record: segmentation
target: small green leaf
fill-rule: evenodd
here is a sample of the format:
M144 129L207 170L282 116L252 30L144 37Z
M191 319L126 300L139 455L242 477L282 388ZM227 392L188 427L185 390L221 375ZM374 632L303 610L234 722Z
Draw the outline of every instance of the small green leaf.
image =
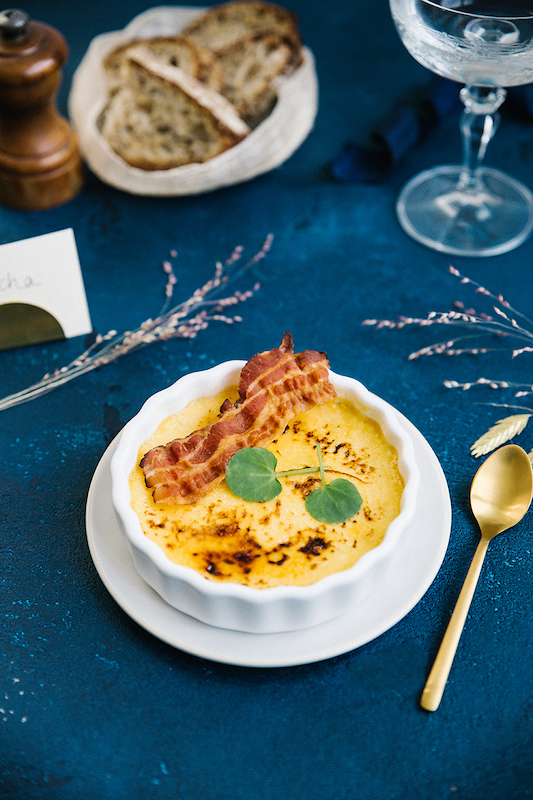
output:
M316 443L319 463L318 467L308 467L276 472L277 460L273 452L261 447L243 448L235 453L230 460L226 469L226 479L228 487L238 497L249 502L264 502L273 499L281 493L282 485L277 478L320 471L322 486L308 495L305 502L306 511L318 521L330 523L341 523L351 518L357 514L362 504L362 499L358 490L349 480L337 479L326 485L324 472L329 468L323 465L320 443Z
M236 452L230 460L226 469L226 482L233 493L245 501L256 502L268 501L279 495L283 487L276 477L277 460L274 454L264 448L258 447L244 448Z
M362 503L362 498L357 488L350 481L343 479L336 479L310 493L307 497L305 503L306 509L311 516L317 520L328 523L341 523L355 516L360 510Z

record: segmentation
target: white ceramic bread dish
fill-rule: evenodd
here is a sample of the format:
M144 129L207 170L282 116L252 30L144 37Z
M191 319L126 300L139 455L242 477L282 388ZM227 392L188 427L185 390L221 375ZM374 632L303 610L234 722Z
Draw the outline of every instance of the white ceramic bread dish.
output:
M103 65L104 58L116 47L128 41L158 36L175 36L205 8L199 7L160 6L147 10L136 17L121 31L101 34L94 38L74 75L68 101L69 116L78 137L81 152L88 165L100 179L116 188L133 194L153 196L181 196L202 193L246 181L279 166L291 156L307 137L313 127L318 107L318 84L313 53L304 46L302 64L292 75L280 78L278 86L278 100L271 114L240 143L204 163L193 163L167 170L143 170L129 165L112 150L99 131L97 121L107 101L107 85Z
M391 566L403 534L414 516L419 478L413 444L409 435L399 423L394 409L354 379L330 373L330 378L339 396L350 400L368 416L378 421L387 439L398 451L400 470L405 481L400 513L391 523L381 544L361 557L351 568L328 576L308 586L287 586L264 589L256 589L235 583L222 583L209 580L193 569L175 564L168 558L157 544L144 535L138 518L130 504L129 476L137 461L139 449L163 420L181 410L194 399L213 395L238 382L244 361L230 361L205 371L188 374L166 389L149 398L138 413L122 430L111 464L113 505L136 568L144 580L170 605L205 623L218 627L253 633L268 633L295 630L313 626L338 616L368 595L377 581L382 581Z

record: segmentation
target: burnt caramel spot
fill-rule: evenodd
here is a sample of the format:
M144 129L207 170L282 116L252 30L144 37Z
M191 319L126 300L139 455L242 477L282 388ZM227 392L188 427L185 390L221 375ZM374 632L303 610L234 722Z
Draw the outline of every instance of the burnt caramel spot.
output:
M253 551L248 550L246 551L239 551L233 554L233 558L238 562L243 564L247 564L251 563L254 559L258 557L258 554L254 554Z
M235 574L248 575L251 571L253 562L262 555L263 549L257 541L245 531L234 537L222 546L217 545L203 551L197 551L192 554L199 566L201 565L211 577L229 580L235 579Z
M320 537L309 537L308 542L302 547L298 549L307 555L312 555L314 556L319 555L331 545Z
M147 524L150 528L154 529L158 528L159 529L164 529L166 526L165 522L157 522L153 519L152 518L148 518L147 520Z
M280 549L285 548L289 548L294 545L290 542L280 542L270 551L266 553L267 561L269 564L278 565L278 566L286 562L290 557L287 553L282 553L280 558L276 557L272 557L279 553Z
M286 553L282 553L281 559L277 560L273 559L268 559L268 563L275 565L280 565L284 563L289 557Z
M313 491L321 486L320 478L318 478L312 475L310 475L302 479L296 480L293 484L294 489L299 492L301 492L302 496L305 498Z
M223 537L234 536L239 533L239 523L235 520L233 520L216 527L212 533L218 537Z

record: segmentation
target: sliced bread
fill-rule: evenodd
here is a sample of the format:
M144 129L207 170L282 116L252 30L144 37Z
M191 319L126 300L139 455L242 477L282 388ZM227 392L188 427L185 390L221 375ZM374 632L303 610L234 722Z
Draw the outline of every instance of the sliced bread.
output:
M250 130L226 98L177 67L162 63L152 56L132 51L124 65L124 85L112 95L100 119L101 133L118 155L131 165L148 170L172 168L195 162L203 162L214 157L243 139Z
M103 64L107 79L109 92L112 94L123 86L128 77L124 73L127 68L126 64L131 52L135 52L153 57L165 64L178 67L188 74L216 90L220 90L222 86L222 74L220 66L214 55L197 44L190 38L183 36L161 36L142 39L137 39L126 43L114 49L105 59Z
M292 12L277 5L259 0L234 0L223 4L212 6L197 17L183 30L183 34L191 38L200 46L217 53L243 39L247 39L256 34L275 33L287 40L295 51L299 51L301 46L296 17Z
M224 79L222 92L239 114L253 128L268 115L276 101L276 78L291 71L292 51L288 43L277 34L259 34L239 41L221 51L218 56Z

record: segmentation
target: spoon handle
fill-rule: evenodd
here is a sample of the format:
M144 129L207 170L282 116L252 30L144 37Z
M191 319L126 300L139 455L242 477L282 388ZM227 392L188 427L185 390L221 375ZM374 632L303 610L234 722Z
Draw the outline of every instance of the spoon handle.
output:
M490 539L481 538L467 574L452 615L421 697L421 706L428 711L435 711L439 706L454 658L477 584Z

